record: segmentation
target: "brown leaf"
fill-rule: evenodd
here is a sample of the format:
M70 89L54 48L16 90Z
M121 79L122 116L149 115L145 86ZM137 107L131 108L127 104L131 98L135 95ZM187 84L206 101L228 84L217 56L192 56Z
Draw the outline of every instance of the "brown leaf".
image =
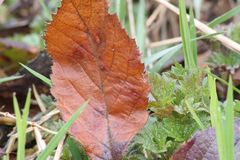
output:
M52 23L48 25L45 39L46 39L47 48L53 59L53 65L52 69L53 73L51 77L54 86L51 90L53 95L57 100L57 105L61 112L64 120L68 120L69 118L83 102L90 98L90 104L74 124L70 131L73 136L82 143L91 159L113 159L115 160L122 159L123 152L131 139L144 125L148 117L146 109L147 105L147 96L149 91L149 87L144 76L144 67L140 60L140 55L136 47L134 40L130 39L126 33L121 27L116 15L110 15L107 11L108 9L106 0L63 0L62 5L58 12L53 18Z

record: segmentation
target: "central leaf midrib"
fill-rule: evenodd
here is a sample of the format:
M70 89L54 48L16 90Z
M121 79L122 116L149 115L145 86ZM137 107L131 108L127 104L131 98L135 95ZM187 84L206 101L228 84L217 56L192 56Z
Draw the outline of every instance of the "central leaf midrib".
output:
M77 12L78 15L80 19L84 25L87 29L86 35L87 34L88 36L86 37L88 37L93 50L93 55L97 63L98 69L100 80L100 86L99 88L103 95L104 101L106 108L106 112L105 117L107 121L107 128L108 140L110 141L106 143L109 143L109 150L111 153L112 159L114 156L112 150L113 150L111 133L109 125L109 119L108 115L109 113L109 109L107 105L106 100L105 94L103 88L103 80L101 72L101 66L99 62L100 62L99 58L98 57L96 51L97 53L97 49L96 45L97 46L92 37L94 37L89 33L91 33L88 26L87 25L82 18L78 10L74 4L73 0L71 0L71 2L73 6Z

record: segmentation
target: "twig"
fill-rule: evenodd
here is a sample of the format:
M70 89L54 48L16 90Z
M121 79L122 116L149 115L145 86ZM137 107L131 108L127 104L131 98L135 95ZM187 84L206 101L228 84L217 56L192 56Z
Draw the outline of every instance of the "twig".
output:
M46 108L39 95L34 84L32 86L34 95L38 104L39 108L40 108L41 112L46 112Z
M181 37L177 37L175 38L169 39L156 42L149 43L147 47L150 48L162 47L162 46L174 44L179 43L182 41Z
M133 4L132 0L127 0L128 8L128 13L130 26L131 34L132 38L135 38L136 37L135 22L133 10Z
M38 122L38 124L41 124L49 119L55 115L59 114L61 112L59 110L55 109L53 110L47 114L42 117L41 118Z
M46 144L42 137L40 130L36 127L33 127L34 132L35 134L35 138L37 143L38 149L39 152L43 151L46 147Z
M53 134L57 134L57 132L55 132L41 126L35 122L33 122L27 121L27 124L32 126L35 127L33 126L37 127L42 130L49 133ZM16 117L10 114L11 113L4 112L0 112L0 115L10 118L14 119L16 122Z
M36 137L37 137L36 130L40 129L51 134L57 134L57 132L55 132L41 126L39 126L53 116L59 113L60 112L56 109L55 109L53 110L47 114L42 117L38 122L28 122L30 121L26 122L31 126L27 128L26 133L28 133L34 130L35 132ZM10 136L10 140L9 138L6 151L6 156L8 157L9 155L12 151L14 147L15 142L18 136L17 133L13 134L12 132L9 136ZM13 119L15 121L16 121L16 117L15 117L9 113L0 112L0 115ZM37 138L36 139L37 141Z
M240 54L240 44L239 44L227 37L223 35L217 35L213 37L215 38L219 41L225 46L228 48L237 52ZM197 28L203 32L207 34L213 34L217 33L217 32L203 23L196 19L194 19L194 22ZM172 11L179 15L179 9L170 3L165 0L154 0L162 4ZM187 15L188 20L190 19L189 15Z
M9 155L12 151L14 147L15 142L17 137L17 135L12 135L8 141L7 146L6 152L6 156L10 156Z
M146 22L146 26L149 27L151 25L161 12L162 8L166 6L160 5L154 10L154 11L151 15L147 20Z
M165 13L166 6L165 8L165 6L160 4L154 11L147 20L146 22L146 26L149 27L154 21L158 16L160 13Z
M66 136L65 135L63 139L62 139L58 145L57 149L56 150L55 155L53 159L54 160L60 160L60 159L62 152L65 139Z

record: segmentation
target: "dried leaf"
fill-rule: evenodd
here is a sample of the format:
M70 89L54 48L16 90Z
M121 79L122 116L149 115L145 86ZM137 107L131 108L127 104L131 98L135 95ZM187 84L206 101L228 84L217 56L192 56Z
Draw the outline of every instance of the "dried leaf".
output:
M54 86L51 90L53 95L57 100L57 105L61 112L64 120L68 120L71 115L75 112L78 106L88 99L91 99L90 104L73 126L70 131L73 136L82 143L84 147L91 159L113 159L115 160L122 159L122 155L127 145L134 135L143 127L147 120L148 114L146 110L147 106L147 97L149 89L144 74L144 67L140 60L140 55L136 47L134 40L130 39L127 34L122 28L118 20L116 15L110 15L107 11L108 9L106 0L63 0L62 5L57 14L53 17L53 21L47 26L46 39L47 48L53 59L53 65L52 69L53 73L51 77Z

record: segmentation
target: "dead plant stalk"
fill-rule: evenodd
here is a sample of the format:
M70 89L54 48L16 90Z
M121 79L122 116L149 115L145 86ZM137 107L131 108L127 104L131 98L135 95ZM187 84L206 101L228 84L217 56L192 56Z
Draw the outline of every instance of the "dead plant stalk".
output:
M215 36L214 37L214 38L221 42L223 45L232 50L238 52L236 53L240 54L240 44L239 44L227 37L223 35L217 35ZM215 30L209 27L205 24L196 19L194 19L194 22L197 28L203 32L207 34L213 34L218 33ZM179 15L179 9L170 3L165 0L154 0L162 4L175 13ZM190 18L190 17L188 14L187 17L188 21Z

